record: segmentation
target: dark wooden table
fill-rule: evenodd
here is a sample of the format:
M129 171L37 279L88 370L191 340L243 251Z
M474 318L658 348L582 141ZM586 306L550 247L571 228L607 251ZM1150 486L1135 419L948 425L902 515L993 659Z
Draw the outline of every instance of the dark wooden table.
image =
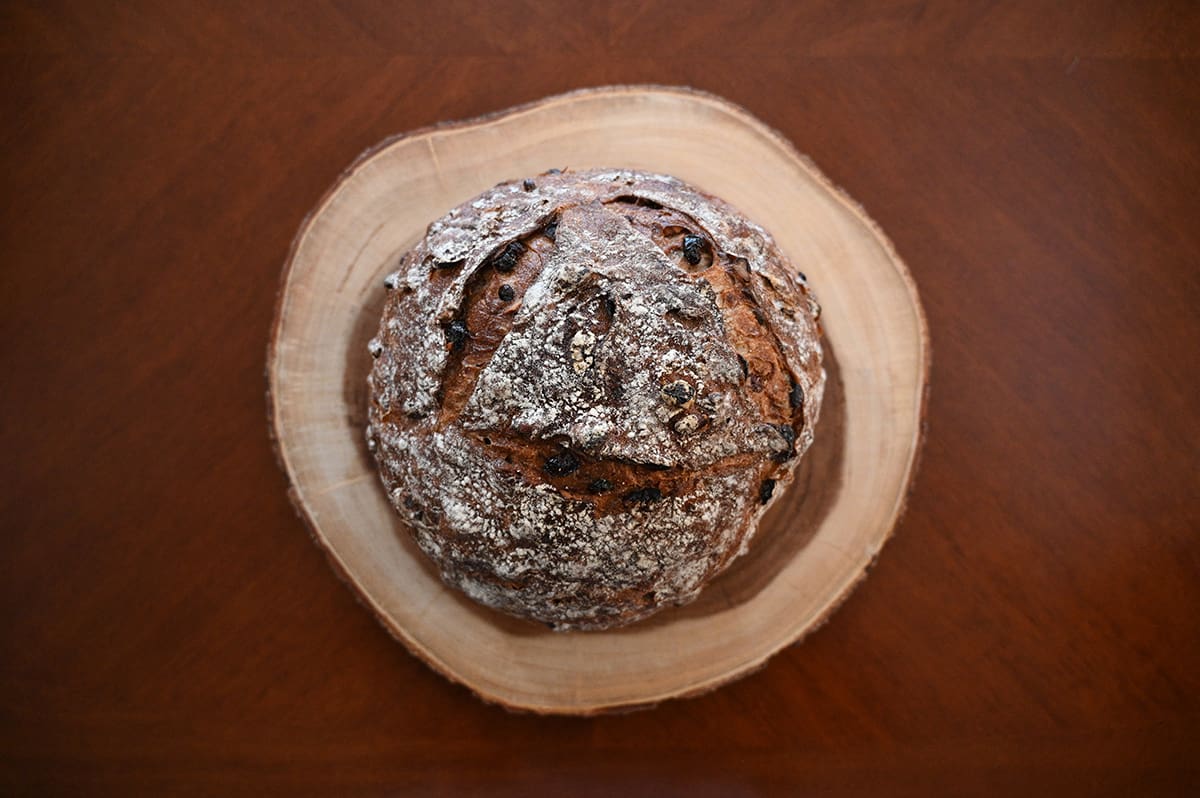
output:
M0 792L7 794L259 794L754 795L1199 794L1200 766L1200 12L1194 3L882 4L869 10L695 2L672 3L409 4L200 4L4 2L0 7L2 75L0 265ZM356 154L394 132L484 113L577 87L637 81L692 85L733 99L787 135L879 220L917 277L933 334L934 380L922 469L907 515L872 575L827 626L753 676L705 696L623 716L573 720L509 715L437 676L390 639L331 572L291 509L266 436L263 366L279 271L300 220Z

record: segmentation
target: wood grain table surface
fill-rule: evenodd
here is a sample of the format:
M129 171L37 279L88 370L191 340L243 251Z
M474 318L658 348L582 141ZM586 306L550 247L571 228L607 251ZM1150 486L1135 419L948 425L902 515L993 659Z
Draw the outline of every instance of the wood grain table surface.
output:
M0 792L7 795L454 794L629 796L886 795L1200 795L1200 7L1193 3L693 3L659 3L0 3L0 198ZM927 443L909 510L869 578L826 626L752 676L708 695L626 715L581 719L510 715L437 676L391 639L336 578L291 508L266 435L264 360L280 270L300 221L355 155L391 134L493 111L582 86L647 82L698 87L737 102L788 137L863 205L890 235L918 281L931 329L934 368Z

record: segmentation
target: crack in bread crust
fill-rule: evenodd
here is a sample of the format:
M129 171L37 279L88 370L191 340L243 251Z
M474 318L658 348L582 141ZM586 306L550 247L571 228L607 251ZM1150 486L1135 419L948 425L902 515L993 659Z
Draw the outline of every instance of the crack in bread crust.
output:
M487 605L563 629L616 627L695 597L703 585L745 549L763 511L781 492L811 440L824 385L815 302L770 237L727 205L669 177L619 169L547 174L497 186L431 224L425 237L384 282L391 289L372 351L368 439L390 498L446 581Z

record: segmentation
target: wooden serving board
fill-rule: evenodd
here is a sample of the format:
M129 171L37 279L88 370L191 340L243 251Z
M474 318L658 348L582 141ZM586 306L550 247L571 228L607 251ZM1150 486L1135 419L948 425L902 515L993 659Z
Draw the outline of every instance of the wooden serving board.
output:
M584 714L648 704L705 691L752 671L822 622L865 574L902 513L920 449L929 365L928 333L913 280L885 237L863 212L781 137L739 107L692 90L652 87L612 87L557 96L481 119L439 126L387 140L354 163L303 223L284 271L268 361L272 434L297 508L337 570L392 634L429 665L487 700L534 712ZM830 381L815 441L788 493L766 516L750 552L708 586L697 601L624 629L598 633L560 633L483 608L442 584L386 500L364 442L367 342L377 327L383 300L382 278L435 218L488 186L555 168L605 167L626 167L669 173L730 202L771 232L808 279L821 303Z

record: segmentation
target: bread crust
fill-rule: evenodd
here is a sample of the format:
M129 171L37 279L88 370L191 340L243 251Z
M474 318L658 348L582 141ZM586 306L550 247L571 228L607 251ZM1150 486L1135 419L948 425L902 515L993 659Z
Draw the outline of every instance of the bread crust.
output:
M431 224L425 237L384 280L390 292L372 349L367 438L390 499L446 582L485 605L561 629L602 629L631 623L672 604L685 603L747 547L762 513L781 494L812 439L824 390L818 306L808 287L768 234L727 204L668 176L610 169L551 174L498 185Z

